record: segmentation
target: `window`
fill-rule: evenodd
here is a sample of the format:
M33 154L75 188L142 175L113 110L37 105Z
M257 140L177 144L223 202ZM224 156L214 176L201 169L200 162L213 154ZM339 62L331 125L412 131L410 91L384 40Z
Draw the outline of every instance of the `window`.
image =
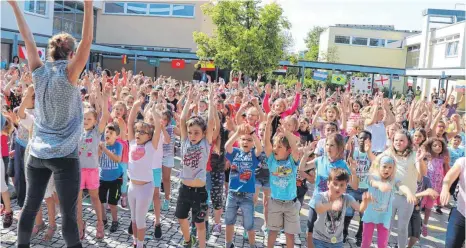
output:
M127 14L145 15L147 14L147 4L141 3L127 3Z
M446 57L450 57L457 56L458 54L458 47L459 41L454 41L456 42L451 42L447 43L446 50Z
M149 15L164 16L168 16L170 15L170 11L171 5L169 4L150 4L149 11Z
M367 46L368 39L366 38L356 37L352 37L351 42L351 44L356 45L360 45Z
M384 39L380 39L370 38L369 45L369 46L376 47L384 47L385 43L385 40Z
M185 17L194 17L195 6L186 4L178 4L156 3L151 3L121 2L106 2L104 12L106 14L120 14L154 16L162 16Z
M408 47L408 52L413 52L421 50L420 49L420 45L416 45Z
M25 1L25 5L24 10L27 12L36 14L40 15L45 16L46 14L47 1L43 0L31 0L29 1Z
M386 46L388 48L402 48L403 41L401 40L388 40L387 39L385 47Z
M456 34L453 38L454 40L455 38L455 40L460 38L460 37L459 33L457 36Z
M173 16L191 17L194 17L194 6L192 5L173 5Z
M84 8L83 4L79 2L67 1L63 1L55 0L54 3L53 33L54 34L62 32L68 33L76 37L74 38L80 39L82 34L82 30L84 15ZM96 13L94 10L94 24L96 17ZM94 25L94 34L96 29L96 25Z
M113 13L124 14L125 4L126 3L118 2L106 2L105 5L105 13Z
M350 37L348 36L335 36L335 43L342 44L350 44Z

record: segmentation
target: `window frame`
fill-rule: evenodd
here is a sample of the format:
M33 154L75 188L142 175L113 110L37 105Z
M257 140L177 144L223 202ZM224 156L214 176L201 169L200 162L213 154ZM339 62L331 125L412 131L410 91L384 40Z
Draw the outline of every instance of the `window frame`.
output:
M350 43L350 45L359 46L364 46L369 47L369 39L371 38L356 36L351 36ZM366 39L366 43L365 45L359 44L353 44L353 39Z
M335 35L334 39L334 43L336 44L343 45L351 45L351 36L341 35ZM343 37L348 38L348 43L344 43L336 42L337 37Z
M196 16L196 9L195 4L174 3L156 2L135 2L131 1L127 2L111 1L112 2L106 2L104 3L103 12L101 12L105 15L114 15L135 16L160 17L185 18L190 18L194 19ZM164 15L150 14L150 6L151 4L160 5L168 5L170 9L168 15ZM173 13L174 6L182 6L180 5L188 6L192 6L193 8L193 16L175 15ZM131 3L138 4L145 4L146 6L146 10L145 14L142 14L128 13L128 4L133 4ZM123 13L108 13L106 10L106 4L109 3L107 4L115 3L119 3L123 4Z
M23 9L24 13L41 17L48 18L48 6L49 2L45 0L27 0L29 1L24 1ZM44 14L37 13L37 8L38 4L37 3L43 1L41 2L45 2L45 7ZM28 7L27 9L26 7L29 2L34 2L34 10L32 11L31 12Z
M386 39L380 38L367 38L369 39L368 42L368 46L371 47L377 48L381 48L385 47ZM382 41L383 42L381 46L376 45L376 46L371 45L371 40L377 40L378 43L381 39Z
M453 41L449 42L446 42L445 51L445 57L447 58L458 57L458 51L459 41ZM454 49L455 53L453 54L449 54L449 46L452 44L456 44L455 47L455 51Z

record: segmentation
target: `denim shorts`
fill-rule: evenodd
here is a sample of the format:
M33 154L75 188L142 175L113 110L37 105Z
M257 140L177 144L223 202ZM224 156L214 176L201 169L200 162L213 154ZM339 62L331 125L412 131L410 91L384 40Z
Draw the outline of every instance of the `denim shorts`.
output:
M315 239L313 239L313 243L315 248L343 248L343 242L337 243L330 243Z
M240 192L240 193L229 191L226 204L225 223L227 225L236 225L236 219L238 215L238 209L241 208L243 217L243 226L245 230L249 231L254 229L254 212L253 193L244 193Z
M255 184L256 188L265 188L270 189L270 181L268 180L264 180L256 179L256 183Z

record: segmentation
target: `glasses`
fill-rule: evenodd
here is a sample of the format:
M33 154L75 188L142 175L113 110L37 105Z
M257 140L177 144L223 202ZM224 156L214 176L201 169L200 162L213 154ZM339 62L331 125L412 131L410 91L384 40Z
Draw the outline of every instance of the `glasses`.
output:
M135 133L138 134L142 134L140 135L148 134L146 135L150 134L150 133L143 130L136 130Z

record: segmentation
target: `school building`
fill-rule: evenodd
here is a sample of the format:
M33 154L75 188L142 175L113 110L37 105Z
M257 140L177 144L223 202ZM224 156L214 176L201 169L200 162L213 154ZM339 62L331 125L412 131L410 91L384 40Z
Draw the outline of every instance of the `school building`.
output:
M349 25L341 24L329 27L320 35L319 46L319 61L326 62L326 58L332 58L335 63L369 66L375 66L405 69L405 77L397 76L393 81L394 90L405 92L407 85L420 86L424 95L428 96L436 88L446 88L448 84L448 90L460 80L465 80L466 71L465 66L466 53L465 32L466 28L465 11L460 10L426 9L420 16L422 20L422 29L418 31L404 30L396 30L394 26L386 25Z
M120 70L122 66L130 70L143 71L148 76L170 75L183 80L191 80L195 65L197 62L196 45L193 39L193 31L212 33L213 25L209 17L203 15L201 6L209 2L205 0L195 1L161 1L157 0L131 1L106 1L94 1L94 40L88 65L88 69L94 69L98 66L112 70ZM84 14L82 1L59 1L32 0L19 3L23 12L38 45L38 49L44 52L47 46L48 39L55 34L62 32L70 33L79 40L81 35ZM15 18L10 6L6 1L1 1L1 60L10 62L14 55L20 55L23 48L23 42L18 30ZM171 65L174 59L182 59L184 63L181 67ZM127 64L123 64L123 54L127 57Z

